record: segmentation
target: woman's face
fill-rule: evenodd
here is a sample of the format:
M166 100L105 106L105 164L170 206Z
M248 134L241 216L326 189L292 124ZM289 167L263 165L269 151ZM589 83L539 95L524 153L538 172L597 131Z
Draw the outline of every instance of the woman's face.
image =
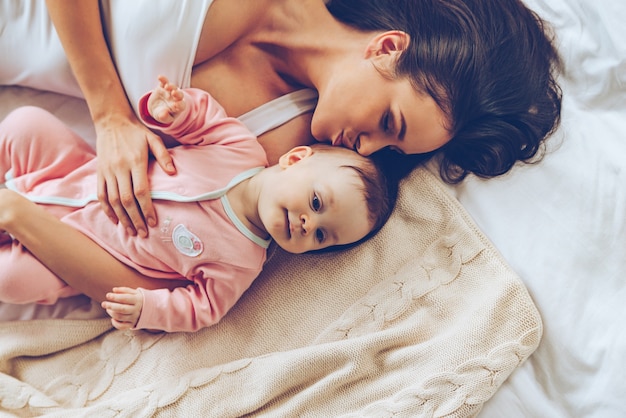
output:
M334 72L329 83L319 90L319 98L311 124L312 135L320 142L329 142L336 146L343 146L355 150L363 155L369 155L383 148L388 147L405 154L420 154L438 149L451 139L451 133L446 129L447 121L444 113L429 95L418 93L407 78L394 79L383 74L385 70L391 71L397 57L390 53L370 53L355 66Z

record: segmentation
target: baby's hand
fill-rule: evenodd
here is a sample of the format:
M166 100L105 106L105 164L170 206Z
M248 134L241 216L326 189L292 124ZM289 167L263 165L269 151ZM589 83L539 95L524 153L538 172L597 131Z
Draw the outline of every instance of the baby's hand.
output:
M151 116L157 121L164 124L171 124L178 115L185 109L186 105L182 91L176 86L170 83L165 76L159 76L159 86L153 90L148 99L148 110Z
M143 298L141 292L137 289L122 287L116 287L106 295L107 301L103 301L101 305L112 319L112 323L115 328L122 330L135 328L141 313L143 302Z

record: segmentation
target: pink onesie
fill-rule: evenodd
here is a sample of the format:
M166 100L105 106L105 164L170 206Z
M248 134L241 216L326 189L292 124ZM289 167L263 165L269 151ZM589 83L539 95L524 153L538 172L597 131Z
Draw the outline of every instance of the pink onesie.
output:
M0 176L7 178L6 185L42 205L63 221L84 233L122 262L149 277L189 280L189 285L172 290L143 290L144 304L137 328L149 328L170 331L192 331L217 323L235 303L258 275L264 262L269 241L256 236L236 218L224 193L232 187L267 166L266 154L254 136L238 119L227 117L222 107L205 92L194 89L184 90L187 107L171 126L160 126L145 112L146 94L140 101L141 116L149 127L160 130L176 139L181 145L171 148L170 152L178 173L169 177L152 159L148 168L153 200L159 223L149 230L149 238L128 236L121 225L114 225L100 208L96 195L96 157L84 141L52 115L41 109L31 107L21 108L8 115L0 125ZM0 245L0 265L6 266L0 276L0 300L12 303L55 303L58 298L76 294L17 242L13 241Z

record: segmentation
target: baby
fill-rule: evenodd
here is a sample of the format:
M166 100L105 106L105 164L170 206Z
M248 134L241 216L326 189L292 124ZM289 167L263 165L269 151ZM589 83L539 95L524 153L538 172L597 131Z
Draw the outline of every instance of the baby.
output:
M123 263L152 279L188 280L187 286L152 290L115 287L102 304L118 329L152 329L168 331L193 331L217 323L237 301L261 271L271 239L287 252L300 253L350 245L363 241L377 232L388 218L395 203L397 185L387 181L374 162L347 149L322 145L296 147L282 156L276 165L268 167L265 152L251 132L239 120L227 116L221 106L206 92L194 89L179 89L160 76L158 87L140 99L141 118L149 126L171 136L181 144L169 149L178 172L176 176L169 176L153 161L149 168L151 192L158 218L158 225L150 229L147 237L132 236L119 224L112 223L100 208L95 195L97 158L85 142L55 117L41 109L28 107L15 110L0 125L0 175L5 177L8 190L0 190L0 230L10 234L16 222L24 222L5 194L17 192L55 214L58 218L82 232ZM6 239L0 246L0 264L8 267L0 276L0 301L12 303L55 303L57 299L77 293L43 265L16 240Z

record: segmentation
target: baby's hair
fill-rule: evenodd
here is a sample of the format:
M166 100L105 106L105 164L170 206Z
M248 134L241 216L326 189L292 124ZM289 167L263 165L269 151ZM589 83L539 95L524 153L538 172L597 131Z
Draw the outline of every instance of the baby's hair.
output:
M353 151L344 148L334 147L324 144L311 145L315 152L322 153L345 153L345 163L340 166L343 168L354 170L358 176L362 183L362 190L367 206L369 219L373 227L366 236L354 243L328 247L320 251L325 252L348 248L359 244L373 237L384 225L392 214L397 199L399 184L398 179L388 177L381 166L373 159L361 155ZM344 158L344 155L338 155L337 158Z

